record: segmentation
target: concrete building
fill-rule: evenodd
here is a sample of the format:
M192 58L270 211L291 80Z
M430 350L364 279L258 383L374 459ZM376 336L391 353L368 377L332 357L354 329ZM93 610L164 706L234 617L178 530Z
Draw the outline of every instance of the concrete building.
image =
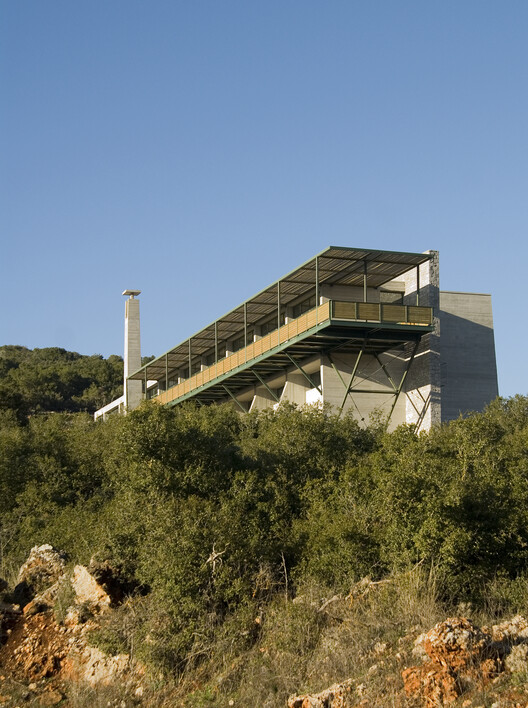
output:
M366 424L374 416L386 416L392 428L402 423L415 423L420 430L472 410L480 410L498 394L490 295L444 292L439 290L439 265L438 252L410 253L331 246L245 302L143 367L132 365L130 342L126 345L125 408L134 408L142 397L153 398L162 405L173 406L190 399L202 404L229 402L242 412L271 408L286 400L298 404L329 404L335 412L348 412ZM132 294L128 304L126 327L132 334L131 303L137 303ZM137 345L131 348L139 353L139 308L137 304ZM110 404L95 415L107 415Z

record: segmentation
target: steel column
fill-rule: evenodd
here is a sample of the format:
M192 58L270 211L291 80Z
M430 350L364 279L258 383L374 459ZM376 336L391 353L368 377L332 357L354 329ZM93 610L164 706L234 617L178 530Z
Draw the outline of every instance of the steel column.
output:
M317 256L315 259L315 295L316 317L316 326L318 323L318 318L319 296L319 260Z
M247 362L247 348L248 344L247 339L247 302L245 302L244 305L244 336L245 358L245 362Z
M280 330L281 324L280 319L280 281L278 281L277 284L277 343L280 344Z

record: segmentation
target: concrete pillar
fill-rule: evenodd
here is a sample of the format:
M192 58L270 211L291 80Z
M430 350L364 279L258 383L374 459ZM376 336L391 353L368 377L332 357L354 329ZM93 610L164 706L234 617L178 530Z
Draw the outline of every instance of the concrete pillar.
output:
M252 400L250 408L250 412L258 410L262 410L269 409L273 408L277 402L265 387L261 386L257 386L255 390L255 394Z
M312 388L304 376L299 372L288 372L286 381L281 398L281 402L286 401L299 405L304 405L306 402L306 392Z
M129 381L127 377L141 367L140 322L139 301L135 298L142 291L136 290L124 290L123 295L129 296L125 303L125 332L124 355L124 404L127 411L135 409L140 403L143 397L142 392L142 382L133 380Z

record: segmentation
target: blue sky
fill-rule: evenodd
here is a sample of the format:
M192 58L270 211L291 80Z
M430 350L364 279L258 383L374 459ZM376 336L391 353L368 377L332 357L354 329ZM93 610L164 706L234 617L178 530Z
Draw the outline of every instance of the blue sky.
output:
M524 360L528 337L523 321L528 239L528 4L523 0L372 1L252 0L111 0L0 0L0 202L2 310L0 316L0 342L31 347L59 346L84 353L122 353L124 299L120 294L124 288L141 288L143 354L161 353L330 244L409 251L440 250L442 289L492 292L501 395L528 394L528 375Z

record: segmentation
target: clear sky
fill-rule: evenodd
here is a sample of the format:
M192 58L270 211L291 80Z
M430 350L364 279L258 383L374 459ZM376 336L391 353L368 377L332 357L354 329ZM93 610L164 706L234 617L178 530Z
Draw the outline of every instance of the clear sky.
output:
M37 347L58 346L84 353L123 354L123 288L141 288L143 354L158 355L327 246L340 245L408 251L440 250L441 289L492 292L500 391L505 396L528 393L526 305L528 206L528 2L524 0L360 0L186 0L49 0L0 0L0 280L2 287L0 343Z

